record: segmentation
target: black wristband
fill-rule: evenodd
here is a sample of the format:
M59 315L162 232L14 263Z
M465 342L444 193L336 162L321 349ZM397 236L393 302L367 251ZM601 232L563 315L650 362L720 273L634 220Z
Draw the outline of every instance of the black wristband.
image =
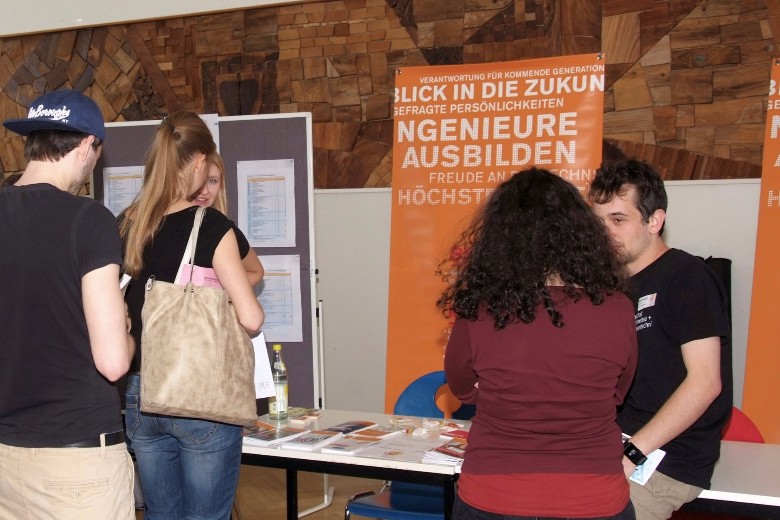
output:
M647 456L629 441L627 439L624 443L624 449L623 454L634 464L638 466L642 464L647 460Z

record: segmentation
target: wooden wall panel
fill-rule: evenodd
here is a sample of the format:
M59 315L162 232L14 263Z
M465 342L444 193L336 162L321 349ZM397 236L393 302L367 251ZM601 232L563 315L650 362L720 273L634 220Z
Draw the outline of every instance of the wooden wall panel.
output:
M773 0L331 0L0 39L0 118L21 116L31 99L45 91L64 87L80 89L97 100L109 121L156 119L181 108L225 115L311 111L315 127L315 171L317 188L386 186L392 183L392 93L395 69L401 66L491 62L604 51L607 59L604 132L622 147L652 159L674 178L716 178L720 176L759 176L769 68L777 53L775 36L780 30L780 3ZM0 165L5 173L24 168L22 139L0 129Z

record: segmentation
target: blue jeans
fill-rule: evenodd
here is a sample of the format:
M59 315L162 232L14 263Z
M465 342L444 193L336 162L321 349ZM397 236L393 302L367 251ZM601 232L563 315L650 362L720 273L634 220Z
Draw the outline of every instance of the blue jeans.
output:
M127 435L136 458L146 506L144 520L228 520L238 482L242 448L242 427L208 421L142 413L140 411L140 376L129 375L126 397L126 425Z
M456 496L452 514L452 520L565 520L556 518L516 516L492 513L477 509L465 503ZM586 520L635 520L636 518L632 503L630 500L624 510L616 515L609 517L590 518ZM568 520L580 520L578 519L565 519Z

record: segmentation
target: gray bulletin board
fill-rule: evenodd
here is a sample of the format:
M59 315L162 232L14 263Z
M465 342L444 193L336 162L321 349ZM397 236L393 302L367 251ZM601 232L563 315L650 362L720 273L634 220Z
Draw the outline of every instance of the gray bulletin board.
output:
M316 330L316 300L314 296L313 171L311 135L311 117L309 113L294 113L262 116L219 117L220 152L225 162L226 185L230 218L237 222L237 161L293 159L294 165L296 212L296 247L255 248L261 259L265 255L300 255L301 298L303 307L303 341L299 343L283 343L283 353L288 369L290 401L292 405L309 407L319 405L318 346ZM269 349L274 341L273 337L267 337Z
M94 170L94 178L92 183L94 187L94 198L100 202L104 198L102 171L104 167L125 166L143 166L146 151L151 142L159 121L143 121L145 122L122 123L106 123L106 138L103 148L103 152Z
M313 175L311 135L311 116L307 112L277 115L225 117L218 119L219 133L219 149L225 164L225 184L231 221L237 222L237 161L292 159L294 163L296 218L295 247L253 248L262 260L264 255L299 255L300 267L303 341L295 343L284 342L283 352L290 380L290 403L295 406L311 407L319 404L320 394L318 343L316 329L316 300L314 292ZM93 188L95 200L104 201L104 193L102 174L104 167L143 166L145 153L152 140L159 121L112 123L106 125L106 138L102 156L94 171ZM262 412L267 409L264 399L257 408ZM272 337L267 337L268 348L277 341Z

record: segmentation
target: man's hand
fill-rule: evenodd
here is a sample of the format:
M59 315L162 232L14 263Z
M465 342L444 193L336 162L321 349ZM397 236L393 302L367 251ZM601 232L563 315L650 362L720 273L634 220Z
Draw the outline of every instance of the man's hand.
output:
M627 479L632 475L635 470L637 466L626 457L625 456L622 458L623 470L624 468L624 473Z
M682 345L682 354L687 372L685 379L648 423L632 435L632 443L644 453L649 453L661 447L679 435L697 421L719 394L722 388L720 376L720 337L710 337L689 342Z

